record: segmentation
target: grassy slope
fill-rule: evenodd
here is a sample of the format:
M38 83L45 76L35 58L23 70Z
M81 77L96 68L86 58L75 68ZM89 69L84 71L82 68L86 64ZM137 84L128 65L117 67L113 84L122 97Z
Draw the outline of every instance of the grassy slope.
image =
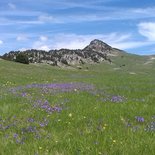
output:
M115 154L134 155L144 154L154 155L154 150L155 142L154 140L155 136L154 132L146 132L145 127L155 120L151 117L155 115L154 98L155 100L155 80L154 61L146 65L144 64L151 58L147 57L137 57L139 56L125 54L125 56L113 57L113 64L110 65L106 63L94 65L87 65L82 67L84 68L88 67L89 71L81 70L64 70L45 65L26 65L0 60L0 116L1 120L0 135L1 139L0 144L0 153L5 155L20 154L26 155L29 154L65 154L88 154L92 155L99 154ZM26 93L31 96L31 100L27 97L18 96L14 95L8 91L8 88L35 83L66 83L68 82L82 82L95 85L98 91L94 91L94 95L87 92L74 91L70 93L46 94L42 94L39 90L35 89L25 90ZM64 107L61 113L57 113L55 112L49 115L41 109L31 108L36 99L47 99L53 106L57 104ZM114 103L109 100L103 101L107 96L107 93L110 97L116 95L124 96L126 99L119 103ZM36 136L36 132L27 132L22 133L22 129L30 126L36 126L40 139L34 138ZM39 124L45 117L49 121L46 127L40 127ZM135 120L135 116L140 116L144 118L145 122L138 122ZM33 118L36 122L28 122L28 118ZM14 134L18 134L18 138L14 138ZM21 144L23 136L24 138L24 144ZM126 66L120 67L123 63ZM9 126L7 130L6 126Z

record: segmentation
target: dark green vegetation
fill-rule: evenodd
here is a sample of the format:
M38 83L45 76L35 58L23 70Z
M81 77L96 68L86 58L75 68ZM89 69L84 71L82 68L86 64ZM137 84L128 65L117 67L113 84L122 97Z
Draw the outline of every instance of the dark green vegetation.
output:
M29 64L29 61L27 56L23 53L19 53L16 57L15 61L21 63L25 64Z
M0 154L5 155L36 155L34 154L43 155L90 155L154 155L155 137L155 60L151 57L143 57L125 54L116 57L112 57L113 64L104 63L93 65L83 65L81 70L71 69L63 69L41 64L34 64L26 65L8 61L0 60Z

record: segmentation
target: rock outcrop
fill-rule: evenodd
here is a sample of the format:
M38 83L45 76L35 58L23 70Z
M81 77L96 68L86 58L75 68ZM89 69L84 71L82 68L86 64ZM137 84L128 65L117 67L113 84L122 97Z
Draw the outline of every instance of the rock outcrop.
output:
M96 39L92 41L91 40L90 44L83 49L72 50L68 49L52 50L48 51L38 50L33 49L24 51L21 53L24 53L28 58L30 63L44 63L49 64L54 66L58 66L67 65L67 66L72 65L79 65L87 63L99 63L103 61L107 61L111 63L111 59L110 59L109 55L114 53L115 51L116 50L107 44L99 40ZM12 51L8 53L7 53L2 56L2 58L7 60L14 61L16 60L16 56L22 51Z

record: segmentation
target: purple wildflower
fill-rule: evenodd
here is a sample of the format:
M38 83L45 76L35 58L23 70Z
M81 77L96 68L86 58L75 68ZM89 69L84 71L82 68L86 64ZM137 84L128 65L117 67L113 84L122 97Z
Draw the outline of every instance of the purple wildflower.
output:
M8 125L4 127L4 130L8 129L12 126L10 125Z
M135 118L137 122L142 122L140 123L144 122L144 118L140 116L136 116Z
M118 103L119 102L123 102L123 99L125 99L121 96L112 96L111 101L112 102Z
M55 109L53 110L59 112L63 109L61 107L56 106L52 109Z
M94 90L94 86L92 85L87 84L83 83L53 83L51 84L32 84L24 86L14 87L16 88L11 88L10 90L13 94L17 94L18 91L21 91L25 89L39 88L42 89L43 93L56 92L60 93L60 92L64 93L62 92L69 92L77 90L82 91L89 91L89 92L93 90ZM23 97L27 95L26 93L23 93L21 94Z
M30 122L34 122L34 119L32 118L28 118L28 120L26 121Z
M36 132L36 130L37 132L36 127L32 126L28 126L27 128L22 128L21 131L22 134L27 133Z
M44 123L40 123L40 126L43 127L46 125Z
M48 119L47 121L45 117L44 121L39 123L40 127L44 127L48 125Z
M29 126L27 129L28 132L35 132L36 131L36 127Z
M26 91L25 93L24 91L21 95L22 97L26 97L27 95Z
M16 133L12 136L15 138L19 137L18 136L18 134Z
M41 100L35 101L38 102L34 104L33 107L35 108L39 108L45 110L46 112L51 114L51 113L55 112L59 112L63 109L61 107L57 106L52 107L52 105L50 105L50 104L47 100L43 101Z

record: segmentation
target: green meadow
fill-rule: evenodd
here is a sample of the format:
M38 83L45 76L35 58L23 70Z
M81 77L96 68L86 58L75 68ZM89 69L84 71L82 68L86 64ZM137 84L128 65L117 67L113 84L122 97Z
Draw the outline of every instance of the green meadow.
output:
M109 64L105 62L91 65L86 64L80 69L68 68L64 69L43 64L32 64L26 65L18 63L0 60L0 155L154 155L155 153L155 65L155 61L152 57L146 56L143 57L132 55L123 54L125 55L117 57L112 57L113 63Z

